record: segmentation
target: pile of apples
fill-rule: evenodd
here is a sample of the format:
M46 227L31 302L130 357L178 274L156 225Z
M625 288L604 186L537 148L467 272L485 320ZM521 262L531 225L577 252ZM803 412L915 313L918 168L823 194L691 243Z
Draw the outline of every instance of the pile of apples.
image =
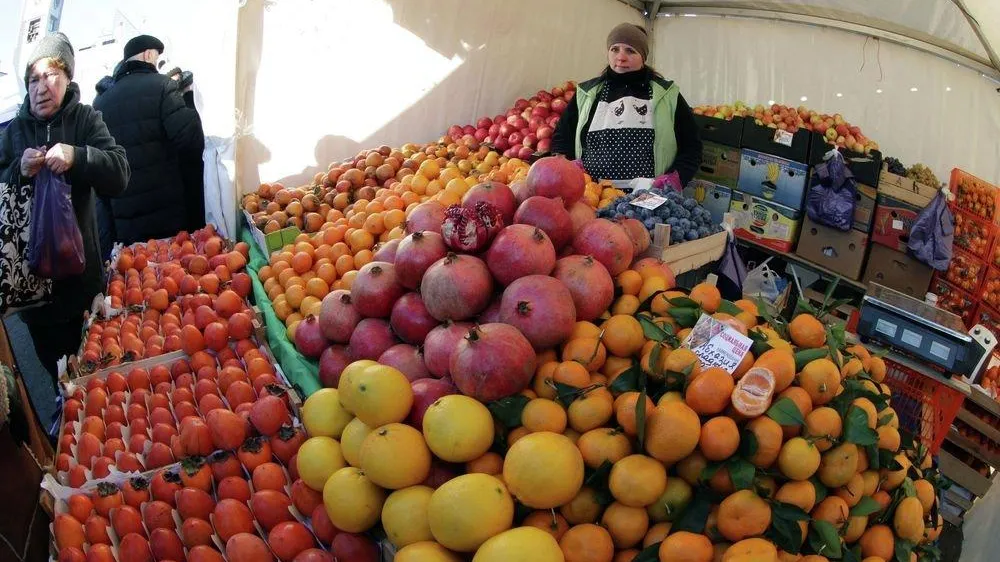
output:
M700 105L693 108L694 114L729 120L735 117L754 118L756 125L785 130L794 133L801 129L822 134L828 144L855 152L867 154L874 150L878 150L878 143L866 137L859 128L850 124L839 114L830 115L814 111L802 105L796 108L773 103L769 108L759 104L752 107L740 101L730 105Z
M540 90L529 99L520 98L505 113L492 118L485 116L478 119L474 125L452 125L446 133L453 139L471 140L492 145L496 150L509 158L527 159L536 153L547 153L551 147L551 140L560 117L574 97L576 88L575 83L568 81L549 90Z

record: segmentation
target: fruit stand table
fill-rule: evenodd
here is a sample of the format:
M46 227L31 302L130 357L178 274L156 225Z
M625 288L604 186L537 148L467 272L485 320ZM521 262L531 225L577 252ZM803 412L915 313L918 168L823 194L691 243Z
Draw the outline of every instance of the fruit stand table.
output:
M252 281L254 299L264 318L267 338L275 358L288 379L304 399L320 388L318 363L303 356L288 339L284 325L274 313L271 302L267 295L259 278L258 272L260 268L267 264L267 260L254 240L249 229L243 228L240 239L250 245L250 258L248 266Z

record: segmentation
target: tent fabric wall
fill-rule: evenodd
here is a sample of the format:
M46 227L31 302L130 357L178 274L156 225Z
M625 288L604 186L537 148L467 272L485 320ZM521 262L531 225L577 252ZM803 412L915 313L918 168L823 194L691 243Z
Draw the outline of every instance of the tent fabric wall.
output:
M883 154L899 157L907 166L919 161L929 165L941 181L946 181L951 168L958 167L993 182L1000 182L1000 143L996 131L1000 130L1000 105L995 83L966 68L910 48L830 28L758 19L701 16L697 17L660 17L655 21L652 63L669 78L675 80L691 104L732 102L738 99L751 104L765 104L770 100L790 106L802 105L828 114L838 113L880 144Z
M476 117L499 114L517 98L570 79L583 80L598 74L605 64L605 37L613 26L623 21L644 24L639 11L611 0L514 0L472 4L455 0L360 0L328 2L301 0L249 0L240 11L237 75L237 107L240 118L240 138L237 149L238 183L242 192L254 191L261 181L281 181L289 185L302 184L330 163L374 146L429 141L441 135L451 124L472 122Z

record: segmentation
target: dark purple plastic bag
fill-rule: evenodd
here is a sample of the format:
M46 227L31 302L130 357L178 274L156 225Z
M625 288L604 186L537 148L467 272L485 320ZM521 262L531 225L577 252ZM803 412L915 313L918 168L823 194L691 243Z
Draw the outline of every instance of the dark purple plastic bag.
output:
M812 178L806 201L806 208L809 218L815 222L846 232L853 227L855 209L856 183L840 152L830 151L834 153L827 161L816 166L813 171Z
M912 224L908 244L908 250L918 260L939 271L947 271L952 257L952 246L954 238L954 217L947 204L947 196L942 189L929 204L921 212Z
M30 270L41 277L56 280L80 275L84 272L85 258L82 237L75 215L71 197L71 189L62 176L54 174L44 166L34 179L35 190L33 198L28 256Z

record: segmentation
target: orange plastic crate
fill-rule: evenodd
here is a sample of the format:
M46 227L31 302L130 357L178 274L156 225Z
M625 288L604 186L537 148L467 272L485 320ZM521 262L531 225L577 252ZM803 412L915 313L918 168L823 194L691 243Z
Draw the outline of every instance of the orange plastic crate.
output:
M981 296L982 302L995 309L1000 309L1000 268L989 267L983 284L981 288Z
M977 304L977 299L975 299L960 289L952 285L940 277L940 272L936 272L928 291L938 296L937 306L942 309L953 313L961 317L964 324L968 327L970 323Z
M976 177L962 170L956 168L952 170L950 181L950 191L954 194L955 202L958 207L995 223L1000 219L1000 188L986 181Z
M993 333L995 338L1000 336L1000 313L985 302L981 302L977 308L973 316L973 325L978 324L984 326Z
M987 220L961 209L956 206L952 206L955 226L954 233L954 245L983 260L991 260L991 252L998 227Z
M899 419L900 427L910 432L926 446L932 455L936 454L944 440L946 435L964 400L964 394L928 376L923 375L907 367L889 359L885 359L887 370L884 382L892 389L891 405L896 412Z
M948 269L944 275L945 281L972 295L977 295L985 280L987 271L987 266L985 261L957 248L953 248L953 256Z

